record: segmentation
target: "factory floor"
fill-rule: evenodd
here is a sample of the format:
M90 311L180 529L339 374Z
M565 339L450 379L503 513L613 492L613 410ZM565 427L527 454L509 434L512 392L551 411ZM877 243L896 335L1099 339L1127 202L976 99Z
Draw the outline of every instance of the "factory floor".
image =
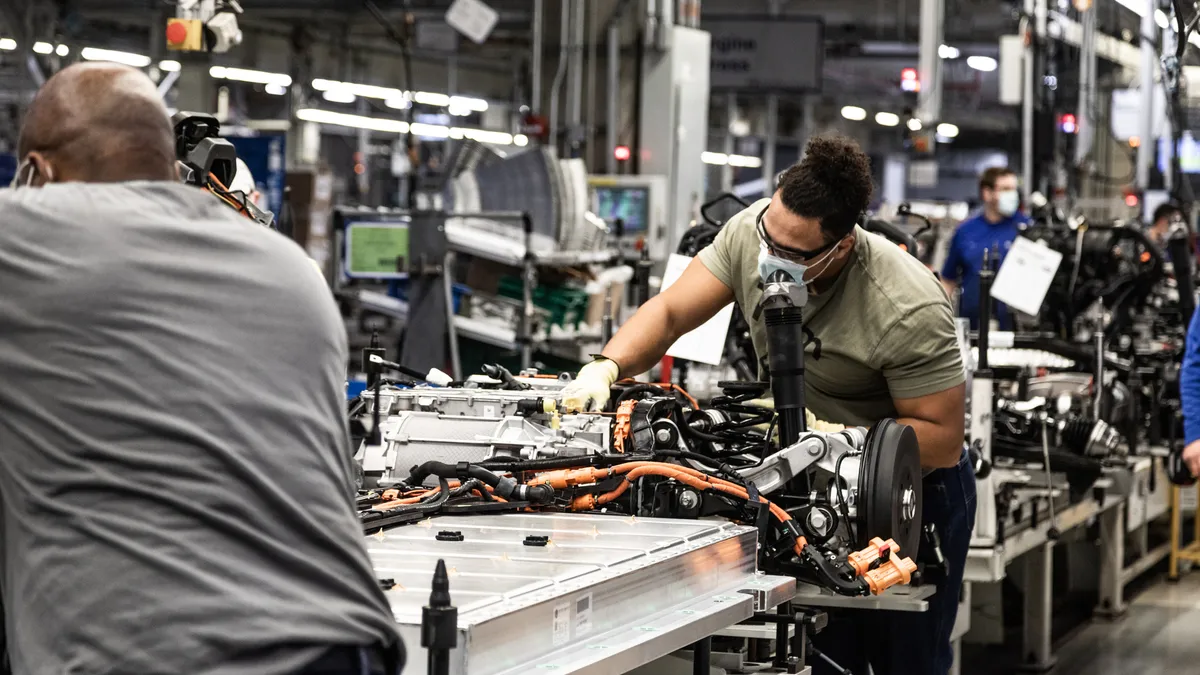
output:
M1122 675L1136 673L1140 675L1180 675L1200 672L1200 571L1185 575L1178 583L1171 583L1161 578L1134 596L1126 615L1114 621L1095 620L1085 625L1056 645L1058 664L1051 674L1056 675Z
M1048 675L1191 675L1200 672L1200 570L1184 575L1178 583L1169 583L1164 574L1152 574L1127 587L1128 609L1125 615L1115 620L1063 616L1056 607L1055 624L1073 626L1064 631L1055 630L1054 651L1058 662ZM1020 652L1009 647L980 648L964 645L966 650L962 673L973 675L1009 675L1020 672Z

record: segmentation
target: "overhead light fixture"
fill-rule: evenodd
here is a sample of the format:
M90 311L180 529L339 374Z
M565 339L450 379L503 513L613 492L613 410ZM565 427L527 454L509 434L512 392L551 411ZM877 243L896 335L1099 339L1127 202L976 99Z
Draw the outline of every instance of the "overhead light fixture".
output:
M515 140L513 135L508 133L492 131L471 129L462 129L457 128L450 130L453 132L459 132L465 137L481 143L486 143L498 145L511 145Z
M355 102L357 98L354 93L344 89L331 89L323 92L323 98L327 101L335 103L348 104Z
M409 125L403 121L369 117L317 109L305 108L297 111L296 115L301 121L377 131L385 133L405 134L409 132ZM414 135L425 138L467 138L494 145L515 145L522 146L528 144L528 138L520 135L514 136L508 133L478 129L461 128L419 123L414 123L411 128Z
M841 109L841 114L845 119L853 121L861 121L866 119L867 114L864 108L853 106L846 106Z
M728 155L728 164L735 167L758 168L762 166L762 162L761 158L751 156L739 155Z
M98 48L86 47L81 52L82 58L89 61L108 61L122 64L137 68L141 68L149 66L152 61L149 57L143 55L132 53Z
M355 128L373 130L388 133L404 134L408 132L408 124L402 121L369 117L316 109L299 109L296 114L297 118L303 121Z
M168 72L178 72L181 70L181 66L180 62L173 60L164 60L159 63L158 66L161 71Z
M877 124L888 127L894 127L898 125L900 121L899 115L889 112L878 112L875 116L875 120Z
M914 118L910 118L907 122L907 126L910 131L920 131L923 125L920 119Z
M265 92L270 95L277 96L282 96L287 94L288 88L279 84L269 84L265 86Z
M34 44L32 49L36 54L48 55L54 53L54 46L49 43L39 41Z
M946 138L956 138L959 134L959 129L956 125L947 123L940 123L936 129L936 134Z
M390 98L385 101L386 106L393 109L408 109L412 104L411 98L407 94L401 93L401 95L394 98Z
M1166 30L1169 25L1169 20L1166 14L1160 9L1156 9L1154 14L1155 20L1160 29Z
M452 107L458 106L476 112L485 112L488 108L488 102L482 99L460 96L451 96L448 105Z
M450 115L463 117L468 116L473 112L470 108L464 107L452 102L447 111Z
M58 44L54 52L60 57L65 57L69 55L70 51L69 46L62 44Z
M321 79L313 79L312 86L317 91L326 92L335 90L348 92L356 96L367 98L386 100L402 96L403 92L399 89Z
M967 65L972 68L984 72L991 72L996 70L998 66L996 59L986 56L980 56L976 55L967 57Z
M0 38L0 50L7 51L12 51L16 49L18 45L17 45L16 41L10 38Z
M961 53L959 49L945 44L939 45L938 53L940 58L945 59L958 59Z
M450 128L445 126L421 123L415 123L411 125L411 133L419 137L432 138L448 138L450 134Z
M412 96L416 102L423 105L438 106L444 107L450 105L451 97L445 94L426 92L417 92Z
M528 137L522 134L518 134L513 137L514 144L520 147L525 147L528 143Z
M292 85L292 78L284 73L277 73L232 67L212 66L209 71L212 78L260 84L278 84L286 87Z
M706 164L722 166L727 165L736 167L751 168L757 168L762 166L762 162L761 158L743 155L729 154L714 152L701 152L701 161Z

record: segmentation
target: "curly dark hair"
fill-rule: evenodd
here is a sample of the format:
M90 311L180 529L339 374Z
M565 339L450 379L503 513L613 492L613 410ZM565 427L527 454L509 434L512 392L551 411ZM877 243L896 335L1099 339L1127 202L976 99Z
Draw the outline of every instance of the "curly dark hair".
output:
M808 141L803 160L785 171L777 183L783 205L791 212L802 217L818 219L822 230L830 241L840 239L851 232L869 205L873 190L870 160L854 140L841 136L817 136Z

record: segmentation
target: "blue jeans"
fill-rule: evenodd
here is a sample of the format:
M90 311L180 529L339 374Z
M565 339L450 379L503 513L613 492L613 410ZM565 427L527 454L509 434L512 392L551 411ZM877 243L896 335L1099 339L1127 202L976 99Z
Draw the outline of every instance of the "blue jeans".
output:
M965 564L975 519L976 503L976 486L973 470L965 453L956 467L933 471L923 482L923 523L936 525L947 567L946 578L937 586L937 593L928 600L928 611L921 613L866 610L830 610L828 628L812 638L813 645L855 675L868 675L868 663L876 675L945 675L952 666L953 654L950 637L957 615ZM813 667L814 675L830 675L834 672L821 658L810 658L808 664Z

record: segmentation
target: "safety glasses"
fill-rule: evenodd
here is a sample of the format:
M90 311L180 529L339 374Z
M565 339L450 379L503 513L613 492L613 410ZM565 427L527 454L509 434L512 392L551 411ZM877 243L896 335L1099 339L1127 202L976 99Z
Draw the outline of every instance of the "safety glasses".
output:
M757 231L761 242L765 245L770 253L779 257L796 262L803 262L811 259L833 248L839 243L840 239L828 243L816 249L810 250L797 249L784 246L773 241L767 233L764 224L764 216L768 207L764 208L757 216L756 223Z

